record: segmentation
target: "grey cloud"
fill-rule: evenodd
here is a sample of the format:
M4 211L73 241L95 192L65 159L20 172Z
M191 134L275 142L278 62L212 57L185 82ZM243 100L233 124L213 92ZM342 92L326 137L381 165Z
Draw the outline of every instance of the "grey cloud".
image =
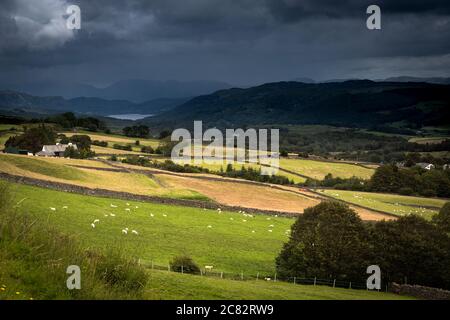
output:
M37 78L66 77L82 82L107 83L126 78L174 79L208 79L223 80L236 84L288 79L303 76L315 78L380 77L381 72L388 76L411 72L418 74L433 70L435 74L448 72L447 64L450 45L447 39L450 32L450 3L446 1L376 1L382 7L382 31L368 31L365 27L365 8L374 1L359 0L325 1L301 0L164 0L138 1L80 0L71 2L80 6L82 11L82 30L67 35L51 23L53 17L59 17L63 0L43 0L38 3L52 9L47 12L38 6L33 11L25 10L24 0L7 0L0 3L0 67L3 71L0 80L13 77L17 81L31 77ZM15 20L13 16L27 17L38 24L27 31L26 23Z

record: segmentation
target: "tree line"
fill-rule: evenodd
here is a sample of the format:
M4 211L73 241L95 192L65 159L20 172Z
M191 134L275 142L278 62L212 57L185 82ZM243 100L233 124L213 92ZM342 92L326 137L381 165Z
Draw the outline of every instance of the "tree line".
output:
M346 179L335 177L328 173L322 181L308 178L305 184L306 186L317 187L326 187L345 190L393 193L404 195L415 195L429 197L450 197L450 170L434 169L430 170L426 170L416 166L409 168L400 168L395 165L384 165L377 168L374 174L369 180L365 180L355 177Z
M292 227L289 241L285 243L276 261L276 268L280 278L299 277L316 277L324 279L363 282L367 279L366 268L371 265L377 265L381 268L382 280L386 283L393 282L415 284L446 289L450 289L450 203L446 204L436 216L429 222L415 215L402 217L395 220L370 223L364 223L355 212L345 204L333 201L328 201L307 209L297 219Z

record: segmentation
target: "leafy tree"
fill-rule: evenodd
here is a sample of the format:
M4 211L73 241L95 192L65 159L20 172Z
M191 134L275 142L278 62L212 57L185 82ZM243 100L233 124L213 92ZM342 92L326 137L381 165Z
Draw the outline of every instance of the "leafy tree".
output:
M433 220L440 229L447 233L450 233L450 202L447 202L441 209L437 215L433 216Z
M299 276L361 281L365 276L366 261L368 257L367 244L368 232L357 214L346 205L338 202L328 201L305 210L303 215L299 216L291 229L291 237L285 245L276 260L277 271L281 277Z
M150 154L154 153L154 149L150 146L142 146L141 148L141 152L145 153L149 153Z
M125 127L123 130L124 135L131 137L145 138L149 136L150 135L150 131L148 126L142 125L136 125L138 126Z
M73 135L73 136L69 138L72 143L76 144L79 151L81 152L81 150L89 150L90 152L90 148L92 143L91 138L87 135Z
M402 283L406 281L408 283L441 288L449 288L450 284L450 238L443 232L439 228L420 217L414 215L404 217L391 221L384 221L376 223L371 230L371 241L372 254L371 264L375 264L380 266L383 278L390 282L392 281Z
M5 144L6 148L10 147L15 148L26 150L34 153L38 152L42 149L43 145L55 144L57 136L56 132L52 129L43 125L38 127L29 129L25 131L22 135L18 136L13 136L8 139Z

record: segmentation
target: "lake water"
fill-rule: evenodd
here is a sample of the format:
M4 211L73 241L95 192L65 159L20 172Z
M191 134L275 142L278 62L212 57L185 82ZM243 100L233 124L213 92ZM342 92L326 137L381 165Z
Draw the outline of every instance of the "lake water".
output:
M123 120L137 120L153 116L152 114L120 114L118 115L110 115L107 117Z

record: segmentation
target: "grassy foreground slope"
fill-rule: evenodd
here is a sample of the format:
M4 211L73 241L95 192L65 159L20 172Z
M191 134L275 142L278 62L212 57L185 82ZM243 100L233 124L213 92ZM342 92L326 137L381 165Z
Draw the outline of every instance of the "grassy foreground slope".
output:
M440 209L448 200L442 199L407 196L391 194L362 192L338 190L317 190L320 192L331 197L373 209L391 213L392 214L400 216L415 214L429 220L433 215L437 214Z
M243 299L256 300L324 300L384 300L411 299L411 298L390 293L366 291L367 290L359 290L335 288L324 286L300 285L282 282L278 282L258 280L243 281L211 278L175 273L170 273L166 271L149 271L149 283L145 290L144 297L151 299L180 299L209 300L213 299L222 300L228 300L232 299L237 300Z
M156 246L167 239L162 236L159 242L143 243L140 238L124 238L108 239L107 230L94 229L89 232L78 223L80 216L89 215L89 211L80 211L78 216L69 207L78 204L84 209L88 210L91 205L98 206L102 204L96 201L87 206L83 205L90 197L80 197L72 200L63 196L59 193L37 188L26 187L0 182L0 188L6 186L13 195L12 204L17 204L7 210L15 213L7 216L1 207L0 224L3 231L0 241L0 299L189 299L405 299L405 297L384 293L326 287L297 285L282 282L250 281L241 281L203 277L164 271L147 270L144 282L142 270L124 256L120 257L110 254L111 250L126 252L130 257L136 258L138 251L135 246L148 247ZM66 266L72 264L80 265L84 271L82 290L69 291L65 288ZM109 282L109 277L104 277L118 263L126 268L121 270L120 282ZM47 210L46 206L54 201L65 203L68 211L62 215L60 205L54 210ZM246 249L241 249L233 258L229 257L230 262L236 262L241 255L246 255ZM134 284L147 282L142 289L137 289ZM200 233L192 242L202 242ZM181 238L175 246L183 247L184 243ZM107 250L100 244L106 240ZM125 242L136 242L134 247ZM96 225L101 228L102 220ZM229 216L225 213L216 216ZM31 215L23 214L30 211Z
M165 267L174 256L188 253L200 266L213 265L216 270L236 274L243 272L249 275L264 274L271 275L274 271L274 260L282 245L288 238L286 231L290 229L293 219L261 215L247 216L237 213L222 212L185 207L126 201L78 195L16 184L9 184L16 202L20 202L19 211L47 219L60 230L70 235L78 235L85 245L92 248L106 249L113 246L121 249L145 263L153 262ZM92 228L91 224L97 219L101 220ZM130 231L126 235L121 232L126 228ZM139 234L132 234L131 230L136 230Z

